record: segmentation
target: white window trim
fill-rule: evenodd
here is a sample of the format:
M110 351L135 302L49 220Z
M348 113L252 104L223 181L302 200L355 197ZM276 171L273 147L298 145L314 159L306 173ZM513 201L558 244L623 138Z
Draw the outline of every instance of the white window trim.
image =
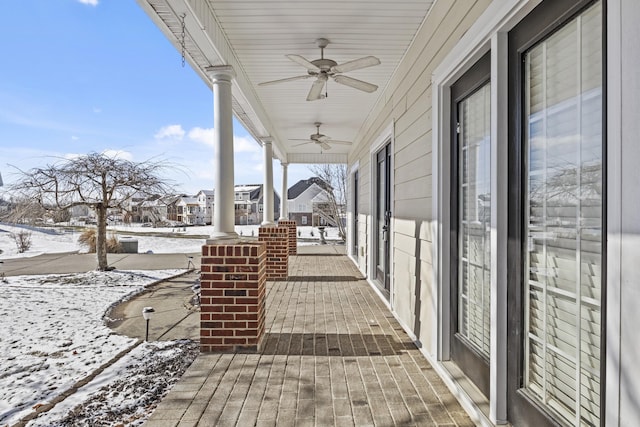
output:
M607 247L606 281L607 295L605 308L606 328L606 360L600 362L605 364L606 390L605 403L606 413L602 423L607 426L618 426L622 424L620 411L621 369L621 337L622 331L620 314L623 309L621 300L623 267L620 262L623 258L622 243L623 228L622 219L623 215L622 208L623 193L622 174L615 172L622 171L623 134L622 109L623 96L622 67L622 34L623 22L621 1L607 0L607 28L616 30L607 32L607 143L607 174L606 178L607 190ZM636 53L634 59L628 58L629 63L639 60ZM627 34L630 40L637 40L633 35ZM624 5L627 11L630 6ZM637 4L632 7L638 9Z
M451 377L448 382L456 391L464 406L483 423L504 424L507 419L507 339L506 322L507 318L506 279L507 207L507 117L508 105L507 88L508 59L507 33L542 0L509 0L501 2L492 2L485 11L434 71L432 79L433 94L432 99L433 152L432 163L434 180L432 206L435 217L432 225L434 253L432 292L438 303L438 329L430 346L436 352L427 356L439 366L439 361L449 360L450 312L449 244L450 216L450 113L451 109L450 90L453 83L459 78L488 51L491 50L491 198L492 202L491 223L491 334L489 416L488 421L469 397ZM444 377L450 376L446 370L442 369Z
M368 232L366 269L369 283L372 284L373 289L380 295L382 301L386 304L393 310L394 304L394 264L393 260L394 242L394 225L393 216L395 212L394 181L392 178L390 192L392 219L390 222L389 237L390 253L390 287L388 304L386 297L379 291L377 286L373 285L375 278L375 265L373 265L374 254L373 241L375 229L374 218L374 210L377 202L374 187L375 185L374 180L377 176L377 161L376 156L378 152L382 148L388 143L390 144L391 158L390 170L394 174L394 159L395 155L394 146L394 121L381 131L370 147L370 154L369 158L370 162L370 218L367 230Z
M354 178L355 173L359 171L359 160L356 160L355 163L350 166L349 171L348 189L349 189L347 197L347 225L352 226L354 222L354 214L355 208L353 204L353 196L355 189L353 188ZM351 232L347 232L347 240L346 242L349 256L359 269L361 269L360 264L356 260L358 259L357 254L353 254L353 236Z

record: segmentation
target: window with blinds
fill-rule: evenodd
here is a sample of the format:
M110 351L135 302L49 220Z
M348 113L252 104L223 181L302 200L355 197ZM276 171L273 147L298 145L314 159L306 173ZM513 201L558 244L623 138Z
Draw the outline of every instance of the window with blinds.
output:
M458 332L481 354L488 358L490 353L490 217L491 210L490 189L490 83L488 83L458 104L459 135L458 154L459 186L458 263L458 328Z
M600 3L596 3L548 38L533 47L525 56L526 154L527 194L525 198L527 249L525 256L525 387L532 396L569 425L600 426L600 355L602 235L602 151L602 10Z

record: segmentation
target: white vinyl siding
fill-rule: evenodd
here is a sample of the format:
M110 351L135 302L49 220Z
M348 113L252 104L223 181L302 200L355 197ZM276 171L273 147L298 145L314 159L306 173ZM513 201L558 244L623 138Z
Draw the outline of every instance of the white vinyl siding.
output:
M459 141L458 148L459 170L458 259L458 294L459 332L477 351L488 359L490 351L490 269L491 261L490 246L491 220L490 191L491 187L490 138L490 84L488 83L458 104L459 129Z
M547 39L533 47L525 56L527 191L525 212L528 242L525 260L526 294L525 386L534 398L572 425L600 425L600 361L602 230L602 49L601 6L598 2Z

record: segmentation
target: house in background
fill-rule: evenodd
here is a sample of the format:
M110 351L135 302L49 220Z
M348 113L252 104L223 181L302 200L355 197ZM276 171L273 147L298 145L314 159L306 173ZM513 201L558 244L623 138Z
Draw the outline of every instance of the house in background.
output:
M178 203L182 197L186 195L174 195L172 196L167 196L165 200L167 207L167 220L171 222L178 222Z
M196 224L203 224L210 225L212 222L213 213L214 195L214 190L200 190L196 195L197 200L200 208L196 220Z
M139 203L137 208L138 218L135 222L152 223L154 226L158 224L166 222L168 218L168 211L166 198L159 196L151 196Z
M263 218L263 184L255 184L253 185L237 185L234 187L235 209L235 225L241 225L261 224ZM280 210L280 196L274 191L274 216L278 218Z
M327 219L331 222L327 209L328 191L332 190L327 183L318 177L312 177L308 179L301 180L289 188L287 194L288 214L288 218L296 221L296 225L301 226L310 226L327 225Z
M177 213L177 221L184 224L188 225L192 225L197 224L197 221L201 213L200 206L196 197L186 196L182 196L176 201Z
M295 2L295 14L289 1L254 2L248 15L246 2L230 0L136 0L215 95L216 117L228 117L226 128L216 128L217 136L233 135L232 112L263 147L267 172L274 157L286 165L340 163L348 165L348 255L478 425L555 426L581 425L619 427L637 424L640 419L640 343L636 325L640 324L640 268L639 173L640 95L640 0L466 0ZM234 172L231 166L216 184L230 198ZM224 167L234 156L218 151L214 160Z

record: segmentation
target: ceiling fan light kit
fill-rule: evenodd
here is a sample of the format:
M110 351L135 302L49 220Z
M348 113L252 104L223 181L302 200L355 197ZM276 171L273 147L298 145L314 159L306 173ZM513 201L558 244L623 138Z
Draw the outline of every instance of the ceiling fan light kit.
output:
M299 55L291 54L285 55L288 59L306 68L307 75L296 76L277 80L259 83L260 86L275 84L315 77L314 81L307 97L307 101L312 101L322 99L326 97L322 92L331 77L336 83L354 88L369 93L375 92L379 86L350 77L341 74L344 73L361 69L381 64L380 60L374 56L368 56L353 60L340 64L333 60L328 58L324 58L324 50L329 43L328 39L322 38L316 39L316 45L321 49L321 58L311 61Z

